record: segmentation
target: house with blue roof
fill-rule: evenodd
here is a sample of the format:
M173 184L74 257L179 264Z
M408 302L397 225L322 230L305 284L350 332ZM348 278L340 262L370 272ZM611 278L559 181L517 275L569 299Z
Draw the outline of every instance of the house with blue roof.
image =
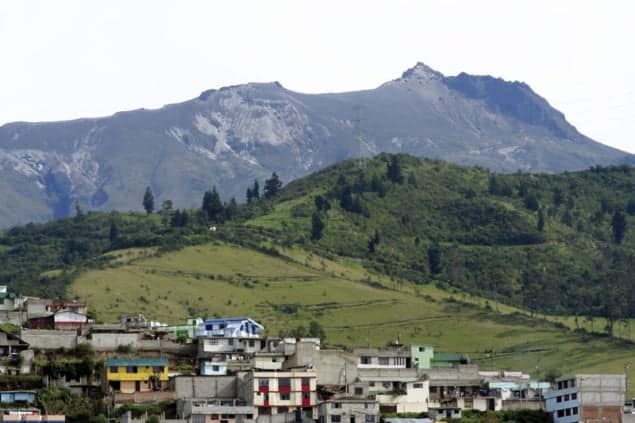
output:
M197 337L212 337L235 338L256 338L260 337L260 332L265 329L260 323L248 317L232 317L228 318L220 318L208 319L200 324L197 333Z

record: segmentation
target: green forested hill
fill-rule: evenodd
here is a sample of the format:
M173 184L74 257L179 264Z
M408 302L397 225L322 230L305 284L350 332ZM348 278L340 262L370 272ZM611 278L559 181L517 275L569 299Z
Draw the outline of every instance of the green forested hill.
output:
M626 166L605 168L597 167L587 171L555 175L497 174L481 169L398 155L382 155L372 160L343 162L310 176L292 182L269 199L256 199L247 205L207 211L176 211L168 208L152 215L117 213L90 213L55 222L14 228L0 235L0 281L21 292L64 295L64 289L79 268L110 265L102 253L123 248L157 246L163 251L220 238L233 243L274 253L278 247L296 245L325 257L338 255L359 259L367 271L418 284L434 282L442 287L452 286L471 293L541 313L605 316L611 325L620 318L635 316L635 297L630 278L635 241L630 228L635 222L635 170ZM209 222L219 222L218 232L208 231Z
M272 210L250 220L247 224L281 231L292 242L308 243L317 251L362 258L366 266L382 273L422 283L435 280L500 301L524 307L537 312L603 315L612 321L635 314L635 300L630 276L635 248L635 239L630 229L635 221L635 170L630 167L593 168L587 171L556 175L494 174L482 169L463 167L405 156L380 155L376 159L362 163L346 162L289 184Z

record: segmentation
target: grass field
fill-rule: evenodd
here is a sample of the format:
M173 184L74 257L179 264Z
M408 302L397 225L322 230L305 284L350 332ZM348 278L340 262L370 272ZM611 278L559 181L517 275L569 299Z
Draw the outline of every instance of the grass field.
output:
M483 300L458 293L445 292L431 285L417 286L396 282L384 277L369 274L355 261L332 261L309 254L298 248L283 251L285 257L274 257L240 247L218 243L185 248L180 251L157 256L147 251L122 251L115 254L118 266L82 273L71 286L69 294L88 302L98 319L107 322L116 321L121 313L140 311L153 319L176 324L191 315L210 316L249 315L263 322L270 334L275 335L282 329L294 327L314 319L320 322L327 332L327 344L352 347L370 345L380 346L398 339L403 343L411 342L433 344L438 351L464 351L483 368L517 369L534 373L556 368L564 372L622 372L635 353L634 347L614 339L579 335L543 320L532 319L507 306L482 307Z

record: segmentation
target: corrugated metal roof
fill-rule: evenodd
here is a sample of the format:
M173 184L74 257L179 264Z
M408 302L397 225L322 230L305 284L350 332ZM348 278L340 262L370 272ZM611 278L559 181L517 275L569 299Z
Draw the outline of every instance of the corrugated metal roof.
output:
M106 366L110 367L111 366L167 366L169 360L160 358L138 358L136 359L108 359L106 362Z

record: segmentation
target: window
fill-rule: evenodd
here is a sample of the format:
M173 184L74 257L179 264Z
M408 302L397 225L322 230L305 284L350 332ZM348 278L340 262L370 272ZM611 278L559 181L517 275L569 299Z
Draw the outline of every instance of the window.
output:
M109 369L110 373L118 373L118 367L115 366L111 366Z
M577 393L572 393L571 396L571 400L577 400Z
M234 340L230 338L229 340L228 338L228 345L233 346L234 344Z
M570 416L571 414L571 410L572 409L569 408L565 409L565 414L566 416Z
M310 379L308 378L302 378L301 383L303 385L310 385Z
M164 369L164 367L162 366L154 366L153 368L153 372L156 373L163 373Z
M331 423L341 423L341 416L339 415L331 415L330 418Z
M414 389L421 389L423 388L423 384L421 383L414 383L413 386Z
M369 382L369 387L375 387L375 382Z
M305 400L310 400L310 393L308 392L303 392L302 395L302 399Z
M578 407L573 407L572 409L572 413L573 415L577 415L578 413Z
M371 357L367 356L361 356L360 359L361 364L371 364Z
M211 417L212 420L217 420L219 419L219 415L217 414L212 414Z
M277 407L277 414L283 414L288 413L289 410L288 407Z
M558 417L564 417L564 409L560 409L562 410L558 410L557 413Z
M290 400L290 393L280 393L280 400Z
M565 394L567 395L564 395L564 399L562 400L566 401L569 401L570 397L569 394Z
M261 415L271 415L271 408L267 407L258 407L258 414Z
M212 365L212 371L217 372L219 371L219 366L217 365Z
M255 341L253 340L249 340L248 343L249 347L254 347L255 345Z
M365 403L364 406L365 409L373 408L373 404L371 403Z
M556 400L558 404L559 403L562 402L562 396L557 396Z
M424 352L425 351L425 347L419 347L419 352Z
M379 365L389 365L389 358L387 357L379 357L378 362Z
M573 379L569 381L569 387L574 388L576 386L575 381L575 379Z
M126 369L126 373L131 373L135 374L138 373L138 369L137 366L127 366Z
M363 388L361 387L355 387L354 390L354 395L358 396L362 396L363 394Z
M383 382L382 385L384 389L391 389L392 387L392 383L390 382Z
M209 345L217 345L218 343L218 339L209 339L208 341Z
M259 379L258 382L260 387L268 387L269 385L269 379Z
M331 402L331 408L340 409L342 406L342 404L337 402L333 402L332 404Z
M278 382L279 387L290 387L291 383L291 382L290 378L280 378Z
M365 423L375 423L375 416L373 415L366 415L365 418Z

